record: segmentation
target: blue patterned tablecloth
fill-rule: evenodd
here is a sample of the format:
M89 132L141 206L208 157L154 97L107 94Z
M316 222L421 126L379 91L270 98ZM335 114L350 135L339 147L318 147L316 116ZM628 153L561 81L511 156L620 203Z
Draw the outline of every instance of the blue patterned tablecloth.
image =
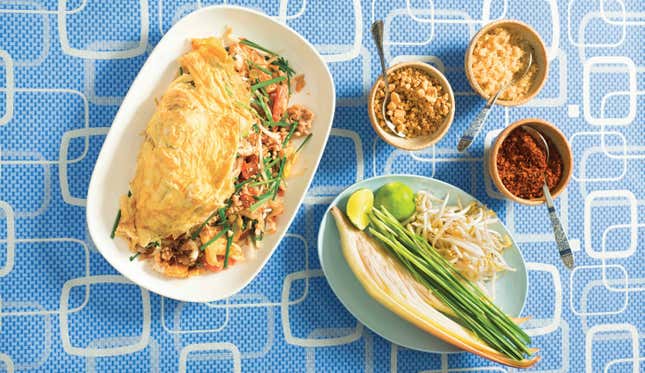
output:
M488 0L470 1L448 0L243 0L241 5L256 8L291 26L316 46L329 64L337 88L338 106L327 149L306 199L283 242L259 277L239 294L224 301L207 304L182 303L160 297L125 281L99 254L89 239L85 222L85 196L96 157L125 92L153 47L176 20L198 7L219 3L209 0L1 0L0 5L0 371L206 371L435 372L509 371L471 354L427 354L395 346L371 332L349 315L332 293L320 269L316 248L317 226L331 198L348 185L375 174L412 173L438 178L466 189L498 212L518 241L529 269L530 285L525 314L534 316L527 328L543 358L532 370L543 372L645 372L645 3L641 0ZM577 269L566 270L557 256L545 209L521 206L504 201L492 186L484 166L484 149L507 124L524 117L540 117L557 124L570 140L575 159L574 179L556 203L575 250ZM378 73L377 56L368 31L374 18L386 19L386 53L389 63L419 58L444 70L455 90L457 110L454 126L437 146L415 154L396 150L375 137L367 118L365 94ZM494 109L485 129L466 155L455 152L457 139L484 103L469 88L463 70L464 51L471 36L486 22L501 18L519 18L535 27L547 43L551 67L547 83L538 97L523 107Z

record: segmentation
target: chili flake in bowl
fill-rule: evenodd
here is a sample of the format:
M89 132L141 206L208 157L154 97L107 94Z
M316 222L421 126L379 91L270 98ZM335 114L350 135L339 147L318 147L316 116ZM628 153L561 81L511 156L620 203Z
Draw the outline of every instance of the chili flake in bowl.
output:
M370 93L368 107L369 117L374 129L383 140L396 147L407 150L418 150L432 145L439 141L447 132L454 118L454 96L451 86L443 74L432 66L421 62L408 62L395 65L387 70L390 95L385 114L390 121L406 137L400 137L392 133L385 123L381 109L385 96L385 90L383 79L379 78L374 85Z
M529 205L537 205L544 202L542 187L545 180L554 199L565 189L572 174L572 153L566 138L559 129L552 124L540 119L531 118L518 121L510 125L498 136L489 152L488 166L490 175L495 185L504 196L516 202ZM546 140L549 147L549 155L548 162L543 146L526 131L521 126L529 125L540 132Z

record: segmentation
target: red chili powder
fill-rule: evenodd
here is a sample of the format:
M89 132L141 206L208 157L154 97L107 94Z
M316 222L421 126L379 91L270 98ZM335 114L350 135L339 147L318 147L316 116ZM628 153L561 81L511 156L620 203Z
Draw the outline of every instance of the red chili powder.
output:
M545 135L549 148L550 158L547 166L545 152L535 139L527 132L521 128L517 128L510 133L503 142L497 155L497 169L503 184L512 194L524 199L534 199L543 197L542 188L545 170L547 185L551 191L559 182L562 177L563 167L561 156L550 140Z

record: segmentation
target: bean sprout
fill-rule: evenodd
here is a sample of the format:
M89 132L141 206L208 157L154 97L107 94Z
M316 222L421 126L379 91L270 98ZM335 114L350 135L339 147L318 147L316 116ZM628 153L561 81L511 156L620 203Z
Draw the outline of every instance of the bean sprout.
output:
M499 277L497 273L505 270L514 271L506 262L502 255L503 250L512 244L510 238L492 229L489 225L498 222L496 214L475 201L463 207L460 200L456 205L448 205L449 193L442 199L427 191L419 191L416 196L416 212L406 223L407 228L425 238L445 258L454 265L457 270L470 280L477 283L483 289L494 289L494 281Z

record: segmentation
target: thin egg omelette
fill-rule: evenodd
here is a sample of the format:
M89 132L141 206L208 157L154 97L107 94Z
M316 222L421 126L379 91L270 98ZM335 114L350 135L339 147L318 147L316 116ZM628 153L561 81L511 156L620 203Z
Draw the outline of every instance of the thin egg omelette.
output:
M249 88L234 69L233 61L218 38L193 39L191 51L180 58L180 69L187 73L180 74L170 85L158 104L155 112L145 129L144 142L139 152L135 175L130 184L130 197L122 196L120 200L121 218L116 234L126 238L131 246L145 246L166 237L178 237L206 219L210 213L224 204L224 200L233 193L234 178L232 174L240 133L248 129L252 115L237 102L247 103L251 100Z
M178 74L160 99L143 135L144 140L138 155L135 174L129 185L130 191L119 199L120 206L112 235L124 238L133 254L130 259L150 259L153 269L169 277L182 278L207 272L217 272L245 258L243 248L252 246L260 248L265 233L274 233L277 228L277 220L284 210L284 196L287 186L286 180L300 150L311 136L313 113L301 104L288 105L292 94L305 86L303 75L297 76L285 58L249 40L232 38L229 31L222 39L214 37L192 40L190 50L179 58ZM293 141L303 137L299 146L293 147Z

